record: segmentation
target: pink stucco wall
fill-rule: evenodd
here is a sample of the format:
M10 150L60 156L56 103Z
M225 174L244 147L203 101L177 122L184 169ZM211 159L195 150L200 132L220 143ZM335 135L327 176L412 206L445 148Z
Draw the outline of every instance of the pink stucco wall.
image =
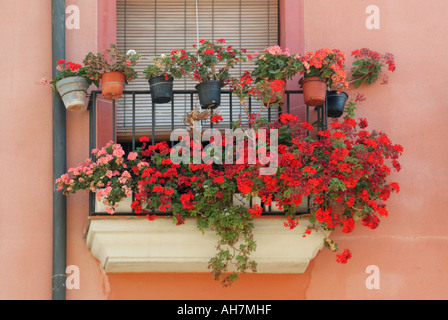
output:
M67 291L67 299L362 299L448 299L448 276L443 268L448 263L446 226L448 221L445 209L448 199L444 193L448 178L446 162L448 155L443 142L446 132L444 120L448 118L442 77L448 70L442 59L447 44L440 40L448 37L444 14L448 9L448 2L434 0L424 3L414 0L377 0L381 22L379 30L369 30L365 27L367 0L336 1L322 0L281 0L282 31L281 44L297 52L327 47L341 49L348 54L355 49L366 47L382 52L389 51L396 55L397 69L387 86L376 85L358 90L366 95L367 100L359 109L359 115L368 117L371 126L389 133L391 140L405 147L401 172L393 177L401 186L400 194L392 196L389 205L390 217L383 220L379 229L372 231L361 226L350 235L334 234L341 246L352 249L353 257L347 265L336 264L334 255L326 250L321 251L303 275L244 275L236 285L229 289L222 289L206 274L104 274L97 261L86 248L83 233L88 213L87 196L81 193L68 198L68 230L67 265L77 265L80 271L80 289ZM3 102L0 108L2 142L0 156L1 177L0 182L0 299L51 299L52 229L52 102L50 89L41 87L40 80L43 76L51 77L51 0L0 1L0 55L5 76L0 79ZM67 58L79 63L88 51L102 50L115 35L107 20L113 15L103 13L103 9L114 10L113 1L67 0L67 5L78 5L81 13L80 30L67 30ZM75 166L88 157L88 112L69 112L67 116L67 167ZM368 290L365 285L368 265L377 265L380 271L380 290Z
M40 81L43 76L51 76L51 12L50 1L28 1L0 1L0 38L2 42L0 53L4 75L0 80L0 92L2 99L0 110L1 125L0 130L2 138L0 156L1 177L0 182L0 251L2 258L0 262L0 299L41 298L51 298L52 194L52 99L51 88L42 88Z
M365 22L368 16L365 9L373 2L367 1L343 1L309 0L305 6L305 40L307 50L315 50L325 47L342 49L348 55L347 66L351 61L350 54L352 50L366 47L383 53L390 52L396 56L397 71L389 76L389 84L351 89L349 93L358 92L365 93L367 100L359 108L358 116L369 117L370 127L385 131L393 141L404 146L405 152L402 158L402 172L392 175L391 180L400 181L401 193L392 196L389 204L390 218L383 218L379 229L372 231L361 226L355 233L345 236L335 235L341 246L352 248L353 258L347 265L334 265L332 256L323 251L317 258L311 271L312 279L306 295L310 299L328 298L344 299L446 299L448 295L448 276L443 267L448 262L447 211L448 198L445 194L448 177L447 165L448 151L443 147L447 129L448 110L445 106L444 76L448 68L441 58L448 47L444 40L448 36L445 14L448 8L447 1L398 1L378 0L374 2L380 11L380 29L366 29ZM380 290L367 290L364 282L368 275L365 271L368 265L377 265L380 271Z

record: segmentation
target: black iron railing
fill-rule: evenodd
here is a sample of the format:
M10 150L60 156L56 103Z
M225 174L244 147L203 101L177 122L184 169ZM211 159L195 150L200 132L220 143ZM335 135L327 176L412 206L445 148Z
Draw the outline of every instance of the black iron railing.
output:
M125 90L121 99L106 102L112 107L112 120L110 136L110 140L127 146L128 151L132 151L137 148L139 137L143 135L150 137L153 144L160 141L157 137L157 132L161 129L171 131L181 128L185 128L186 124L179 120L179 106L178 102L181 101L182 105L186 103L183 110L193 111L197 105L197 90L174 90L174 100L168 104L154 104L151 100L151 92L147 90L131 91ZM263 115L270 122L276 121L282 113L289 113L298 114L305 121L318 124L322 129L327 128L326 106L312 107L304 105L302 101L303 90L286 90L284 105L276 109L268 108ZM222 91L223 101L220 107L229 118L224 125L214 128L221 129L232 129L232 125L241 115L241 107L238 100L231 91ZM98 105L105 102L100 91L91 91L88 108L90 113L89 136L89 146L90 150L97 148L97 115ZM117 122L117 111L125 107L131 114L126 116L125 127ZM109 215L104 212L96 212L94 195L90 194L90 215L95 216ZM144 131L138 129L137 122L142 112L149 115ZM283 213L269 207L265 206L265 214L272 215L282 215ZM249 112L258 111L259 107L250 98L248 104ZM158 122L157 116L161 110L164 115L165 124ZM116 215L136 215L130 209L127 213L116 213ZM160 215L171 215L171 213L156 213ZM127 132L120 136L117 132ZM210 129L215 125L209 123ZM168 124L165 122L170 119Z

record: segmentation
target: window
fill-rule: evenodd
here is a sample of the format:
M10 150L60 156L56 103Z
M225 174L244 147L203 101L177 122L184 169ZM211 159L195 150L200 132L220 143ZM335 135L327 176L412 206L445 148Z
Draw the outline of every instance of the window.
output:
M217 40L222 38L226 39L226 44L239 48L246 48L248 53L260 51L269 46L278 44L278 0L117 0L117 45L123 51L133 49L146 58L163 54L168 54L173 50L182 49L193 51L192 45L198 42L198 39ZM135 96L136 130L137 137L143 135L152 136L152 106L149 95L139 95ZM117 132L119 141L128 141L132 136L132 113L133 97L125 96L117 103ZM157 105L155 109L156 140L167 140L172 127L171 103L167 105ZM184 120L186 113L191 110L191 99L189 95L176 95L174 103L174 127L185 127ZM132 81L125 90L149 90L149 85L142 72L150 61L143 59L137 68L139 79ZM230 96L223 96L220 109L226 122L221 123L226 127L230 127L229 114ZM188 79L175 79L174 90L194 90L195 83ZM253 62L240 64L232 73L238 77L245 70L251 71L253 67ZM237 99L233 97L232 104L233 120L242 113L242 109Z

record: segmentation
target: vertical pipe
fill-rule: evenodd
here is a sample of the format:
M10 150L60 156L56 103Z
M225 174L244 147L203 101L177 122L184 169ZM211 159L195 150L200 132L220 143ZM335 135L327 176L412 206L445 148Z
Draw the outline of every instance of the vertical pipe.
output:
M52 296L53 300L66 300L66 289L65 287L66 275L66 198L61 192L56 190L56 185L53 183L53 263L52 286ZM53 99L53 181L66 172L66 110L58 93L54 91ZM65 59L65 0L52 0L52 60L53 76L57 76L56 62L60 59Z
M90 139L89 146L89 155L92 150L96 148L97 145L96 140L96 124L97 96L97 92L92 90L91 101L90 99L91 104L89 106L89 141ZM89 216L94 215L96 210L95 209L95 197L94 193L90 192L89 195ZM94 161L96 160L94 155L93 157Z

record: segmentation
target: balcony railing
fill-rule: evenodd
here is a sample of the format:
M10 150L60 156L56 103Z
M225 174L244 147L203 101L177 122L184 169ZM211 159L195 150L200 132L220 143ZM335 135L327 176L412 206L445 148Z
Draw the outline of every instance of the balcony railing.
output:
M170 133L177 129L185 129L187 125L183 120L187 111L193 111L197 106L197 90L174 90L174 100L168 104L154 104L151 100L151 92L147 90L132 91L124 90L122 99L107 101L102 98L101 91L94 91L90 93L88 109L90 113L89 136L89 146L90 150L97 148L97 113L99 104L109 103L112 109L112 123L106 127L111 129L110 136L111 140L126 146L128 152L136 149L141 136L149 136L153 144L160 141L166 141L173 144L169 139ZM303 90L286 90L285 99L283 106L275 109L271 108L267 109L262 115L270 122L276 121L282 113L288 113L297 114L304 121L316 123L323 129L327 128L327 117L326 106L310 107L303 104ZM231 91L222 91L222 101L219 109L225 121L217 125L207 123L203 125L203 129L232 129L232 123L240 117L244 117L239 100ZM106 212L96 212L94 194L90 194L89 208L91 216L108 216ZM270 206L264 206L264 215L283 215L283 213ZM248 106L250 112L257 112L261 107L249 99ZM128 212L116 213L117 216L132 216L136 214L130 210ZM303 209L298 214L306 214L309 210ZM169 215L173 213L167 212L155 214L159 215Z

